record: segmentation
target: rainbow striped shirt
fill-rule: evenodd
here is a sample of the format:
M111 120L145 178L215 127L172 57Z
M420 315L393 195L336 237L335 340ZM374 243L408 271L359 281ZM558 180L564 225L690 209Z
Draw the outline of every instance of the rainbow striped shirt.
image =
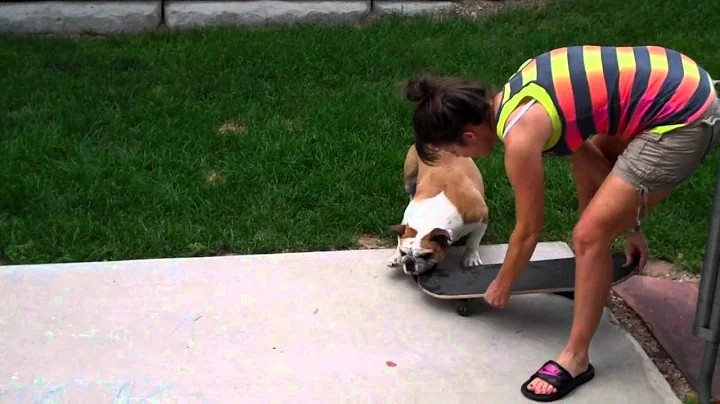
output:
M509 116L524 99L532 98L542 105L551 117L553 134L545 146L545 152L560 155L570 154L577 150L590 135L607 134L629 139L645 131L661 134L692 122L704 113L716 95L709 74L689 57L673 50L655 46L619 47L595 46L572 46L551 50L525 62L504 86L501 104L497 116L497 135L502 137Z

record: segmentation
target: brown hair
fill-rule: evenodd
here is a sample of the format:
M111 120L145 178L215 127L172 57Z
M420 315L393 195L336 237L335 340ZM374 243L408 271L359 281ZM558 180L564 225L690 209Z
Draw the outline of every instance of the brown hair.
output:
M413 124L415 144L419 157L427 164L432 164L437 158L433 150L439 146L453 144L464 145L463 134L469 125L478 125L493 121L491 100L494 94L493 90L488 88L481 82L462 78L450 77L437 79L428 74L421 74L406 82L404 92L407 99L417 104L413 118Z

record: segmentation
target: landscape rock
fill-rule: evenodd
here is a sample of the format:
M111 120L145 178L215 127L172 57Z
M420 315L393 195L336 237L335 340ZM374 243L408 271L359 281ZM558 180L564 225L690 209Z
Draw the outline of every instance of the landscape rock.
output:
M0 3L0 32L9 33L121 33L137 32L155 29L161 23L162 13L162 1L42 1L40 2L10 2Z
M318 23L343 23L359 21L369 8L369 4L365 1L305 1L299 2L287 1L262 0L258 1L167 1L165 5L166 24L171 28L196 28L208 26L257 26L269 24L284 24L301 22Z

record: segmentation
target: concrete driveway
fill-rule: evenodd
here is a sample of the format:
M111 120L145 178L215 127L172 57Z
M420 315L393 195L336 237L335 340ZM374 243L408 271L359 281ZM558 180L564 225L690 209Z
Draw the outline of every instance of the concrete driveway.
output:
M469 318L456 315L452 302L437 300L421 292L409 277L384 265L392 250L371 250L49 265L0 267L0 294L4 303L0 312L0 403L129 403L133 402L206 403L326 402L441 403L526 403L519 386L545 361L553 358L563 347L571 325L572 301L553 295L512 296L508 309L494 310L478 302L476 313ZM637 343L605 315L592 347L591 358L597 377L562 402L593 403L678 403L670 388ZM542 243L532 259L566 256L572 252L562 243ZM484 263L501 261L506 245L483 247Z

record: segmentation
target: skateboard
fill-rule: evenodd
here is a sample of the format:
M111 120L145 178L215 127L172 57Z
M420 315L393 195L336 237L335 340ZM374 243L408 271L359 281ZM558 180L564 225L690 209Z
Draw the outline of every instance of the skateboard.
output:
M415 278L422 291L436 298L456 301L456 312L462 316L469 316L469 300L482 298L487 289L498 273L502 264L491 264L467 268L457 267L444 268L440 266ZM557 293L573 291L575 286L575 257L544 260L530 261L511 287L511 295L539 293ZM626 260L625 253L614 253L612 257L613 264L612 285L622 282L634 274L640 257L634 255L632 264L627 267L623 267Z

